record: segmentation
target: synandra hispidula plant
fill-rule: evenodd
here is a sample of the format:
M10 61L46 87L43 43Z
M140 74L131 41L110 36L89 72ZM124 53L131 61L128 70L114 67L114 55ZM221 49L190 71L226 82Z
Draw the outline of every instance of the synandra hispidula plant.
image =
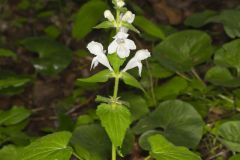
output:
M116 34L113 38L112 42L108 46L106 51L101 43L93 41L86 46L90 53L94 55L91 66L91 69L93 69L100 64L104 65L107 69L103 70L96 74L91 77L81 80L85 82L106 82L108 79L113 78L115 79L115 83L113 92L113 96L109 98L98 96L97 100L101 102L97 109L97 115L99 116L102 125L105 129L112 143L112 160L116 160L117 152L121 157L121 149L123 141L125 134L131 123L131 115L129 111L125 106L125 102L119 100L118 93L119 80L122 79L125 84L138 88L145 92L140 83L131 75L127 71L133 68L137 67L138 69L139 76L141 76L142 68L142 61L150 57L151 56L149 51L145 49L138 50L133 40L130 39L128 32L130 30L139 33L138 31L132 24L135 18L135 15L125 7L125 2L122 0L113 0L114 7L116 11L115 18L110 10L107 10L103 13L106 20L94 28L116 28ZM130 60L127 58L132 57Z

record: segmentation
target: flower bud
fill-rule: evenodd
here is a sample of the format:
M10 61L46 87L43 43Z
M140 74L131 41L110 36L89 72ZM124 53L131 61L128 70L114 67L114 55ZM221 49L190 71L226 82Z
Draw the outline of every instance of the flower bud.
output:
M117 7L121 8L122 7L126 4L125 3L123 0L117 0Z
M105 10L104 15L104 17L108 19L110 21L114 21L115 20L113 15L110 10Z
M134 14L130 11L128 11L123 15L122 20L128 22L129 23L133 23L133 22L135 18L135 14Z

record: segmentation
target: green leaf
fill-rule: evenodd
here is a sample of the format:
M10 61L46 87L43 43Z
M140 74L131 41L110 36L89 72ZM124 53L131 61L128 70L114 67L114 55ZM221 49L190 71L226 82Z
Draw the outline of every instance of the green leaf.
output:
M184 23L185 25L197 28L201 27L208 23L209 18L210 18L217 15L217 12L216 12L212 10L205 10L205 11L198 13L196 13L188 17L187 18Z
M146 115L149 111L149 109L146 101L142 96L131 93L126 93L124 92L121 96L122 99L130 104L129 109L132 115L132 120L134 121L139 119L144 115Z
M154 135L150 137L148 139L152 149L151 150L150 155L158 160L201 160L201 158L197 155L194 153L190 151L185 147L181 147L175 146L171 143L163 136L159 134L158 135Z
M224 67L216 66L211 68L207 71L207 72L205 76L205 79L210 82L216 85L218 85L226 87L236 87L240 86L240 82L238 78L234 77L230 71L226 68Z
M145 93L145 91L143 87L141 85L138 80L136 80L133 76L126 72L122 72L122 76L123 82L127 85L140 89Z
M212 54L213 48L211 45L211 38L205 32L193 30L185 30L187 31L183 31L175 33L166 38L165 40L155 47L154 51L154 55L156 59L157 60L165 67L173 71L177 71L182 72L189 71L196 65L198 65L206 61L210 58Z
M155 89L155 94L157 99L160 100L165 100L170 98L174 98L176 97L188 87L188 82L184 79L180 77L177 76L173 78L168 81L162 85L161 86L157 86Z
M158 134L162 134L162 131L153 130L149 130L145 132L139 137L139 141L138 141L141 148L145 150L150 151L151 149L151 147L148 141L148 138L154 135Z
M237 22L239 21L240 14L240 10L225 10L221 12L220 15L213 17L208 20L208 22L213 22L222 23L224 27L224 29L228 36L232 38L240 37L240 26ZM230 17L232 18L229 18Z
M72 36L77 39L81 39L85 37L99 21L102 16L103 18L103 13L107 6L105 2L98 0L93 0L89 1L82 6L77 13L74 19L74 22L72 30Z
M9 57L16 58L16 54L10 50L6 49L0 48L0 57Z
M92 76L88 78L81 79L77 79L77 81L85 82L90 83L104 82L108 81L108 79L113 77L113 72L109 71L111 70L106 69L106 70L101 71Z
M240 158L240 154L237 154L231 157L230 158L229 160L239 160Z
M159 26L158 26L151 21L146 18L142 16L136 16L134 24L146 33L154 37L162 39L165 39L165 35L164 33Z
M8 126L9 125L13 125L19 123L29 117L31 113L32 112L27 109L23 107L19 107L15 106L14 107L9 110L10 111L1 112L0 115L0 125L4 125Z
M140 32L131 24L126 22L122 22L122 25L127 28L139 34Z
M234 152L240 152L240 121L228 121L230 122L226 122L221 125L217 133L219 140L229 149Z
M70 146L69 148L67 145L68 144L71 137L71 133L69 132L64 132L58 132L42 137L39 139L33 142L28 146L24 148L22 152L21 151L19 160L65 160L70 160L71 154L72 154L72 150Z
M117 104L102 104L98 106L97 110L97 114L99 117L101 121L102 126L104 127L108 134L113 144L116 148L122 146L123 140L125 136L127 130L131 122L131 115L128 109L125 107L121 105Z
M108 56L107 56L109 61L115 72L119 72L119 68L123 65L126 59L125 58L121 58L115 53L113 54L108 54Z
M92 124L90 125L86 125L78 127L74 130L71 142L72 145L79 157L80 157L85 160L104 160L108 159L111 152L111 143L106 133L102 127L100 125L96 124Z
M216 51L214 58L214 60L215 64L216 64L223 67L231 68L231 67L236 69L236 70L240 72L240 53L239 55L240 49L240 39L238 39L233 41L232 41L223 45L220 49Z
M18 152L16 151L18 151L16 147L12 145L6 145L8 146L4 146L0 151L0 156L2 160L17 160L18 156Z
M203 127L204 123L201 117L197 111L195 110L193 106L185 102L178 100L169 100L163 102L151 113L139 121L135 127L134 126L134 131L136 134L140 134L149 130L158 129L162 130L164 136L176 145L179 145L188 147L193 148L197 146L202 136L203 132Z
M72 52L70 49L63 45L57 42L52 39L45 37L34 37L30 38L27 38L21 42L29 51L36 52L39 54L39 58L34 59L32 62L36 70L40 73L44 75L54 75L59 73L67 67L70 63L72 59Z
M165 68L161 65L160 64L155 62L151 62L150 64L149 62L149 69L153 77L161 79L162 78L166 78L171 76L175 73L173 72L172 72L169 70ZM145 72L147 72L146 69ZM147 74L149 73L144 73Z
M44 29L44 32L50 37L55 38L59 37L60 33L61 35L61 31L57 26L53 25L52 25L48 26L48 27Z
M109 21L105 21L101 23L94 27L96 29L101 29L104 28L102 29L113 28L114 27L113 23Z

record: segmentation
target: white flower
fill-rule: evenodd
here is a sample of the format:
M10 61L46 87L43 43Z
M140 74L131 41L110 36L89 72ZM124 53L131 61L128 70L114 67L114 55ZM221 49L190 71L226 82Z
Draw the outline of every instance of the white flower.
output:
M104 17L108 19L108 20L112 22L113 21L115 21L115 19L113 15L110 10L105 10L104 15Z
M92 61L91 68L91 69L94 68L100 63L105 66L111 71L113 70L109 63L107 56L105 55L105 51L103 49L103 45L100 43L94 41L90 42L87 46L88 51L89 50L91 54L95 55L95 56Z
M117 7L121 8L122 7L126 4L125 3L123 0L117 0Z
M147 50L139 50L131 60L130 60L122 71L122 72L126 72L128 70L133 68L138 67L139 71L139 76L141 76L142 69L142 65L141 61L146 59L150 57L151 55L149 51Z
M136 45L135 44L132 40L128 39L127 40L128 34L123 32L118 32L116 36L114 38L113 36L114 40L109 46L108 49L108 53L110 54L117 53L120 58L125 58L129 56L130 52L130 50L134 50L136 49Z
M133 23L133 22L135 18L135 13L134 15L131 11L127 11L122 17L122 19L121 17L122 21L124 21L130 23L130 24Z

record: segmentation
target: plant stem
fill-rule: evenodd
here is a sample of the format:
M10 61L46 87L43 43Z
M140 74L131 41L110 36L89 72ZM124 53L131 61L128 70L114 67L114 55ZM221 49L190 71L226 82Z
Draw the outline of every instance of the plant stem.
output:
M194 68L191 69L193 70L191 70L194 76L205 86L205 83L198 74Z
M116 160L116 150L114 145L112 143L112 160Z
M115 79L114 91L113 96L114 100L116 100L118 93L119 79L117 76Z

